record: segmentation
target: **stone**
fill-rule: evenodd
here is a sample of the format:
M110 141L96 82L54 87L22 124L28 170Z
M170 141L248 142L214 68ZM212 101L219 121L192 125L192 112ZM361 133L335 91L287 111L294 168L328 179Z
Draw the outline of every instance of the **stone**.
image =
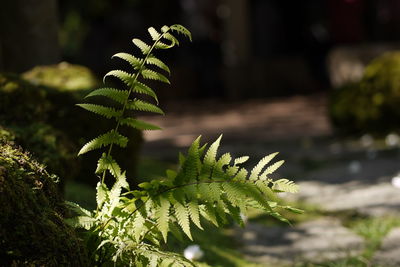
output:
M374 264L383 266L390 267L400 266L400 227L392 229L392 230L384 239L381 246L380 250L375 254L373 258L373 262Z
M282 264L291 264L299 262L323 262L323 261L340 259L356 255L362 251L363 245L363 239L340 224L340 221L334 218L328 217L306 222L294 227L269 227L255 223L248 223L244 229L239 229L238 232L239 239L242 245L242 252L253 261L261 263Z

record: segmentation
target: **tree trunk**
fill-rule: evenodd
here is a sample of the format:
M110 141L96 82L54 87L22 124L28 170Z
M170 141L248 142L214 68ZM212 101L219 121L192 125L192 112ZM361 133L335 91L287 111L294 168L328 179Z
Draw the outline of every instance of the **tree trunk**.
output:
M57 0L13 0L11 1L2 1L0 12L0 71L21 72L25 71L36 65L41 65L57 63L60 59L60 54L58 41Z

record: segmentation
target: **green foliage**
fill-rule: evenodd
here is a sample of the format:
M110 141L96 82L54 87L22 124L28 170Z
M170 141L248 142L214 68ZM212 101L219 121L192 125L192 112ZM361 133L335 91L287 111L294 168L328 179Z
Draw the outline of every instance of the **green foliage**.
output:
M84 209L72 203L68 203L78 216L68 219L70 225L88 230L88 247L92 250L93 262L98 265L113 262L123 266L191 266L195 264L180 255L162 250L162 244L167 242L171 233L177 240L182 239L181 231L192 240L193 225L200 229L207 220L218 227L234 221L243 226L242 215L255 208L262 210L281 221L288 222L277 210L282 209L299 212L289 206L280 206L276 192L287 192L294 193L298 191L298 186L287 179L274 180L270 177L284 162L280 161L268 165L278 154L274 153L261 159L251 171L241 166L250 158L245 156L234 159L228 152L219 156L218 151L222 135L209 146L200 144L200 137L193 142L186 155L179 154L179 165L177 170L167 170L164 178L141 183L137 189L131 189L126 180L126 175L111 155L113 145L126 146L129 140L119 132L119 128L124 125L147 130L155 130L159 127L132 118L130 111L137 110L163 114L162 110L155 104L139 99L142 93L152 96L157 101L154 91L144 83L147 79L170 83L166 76L149 67L156 67L168 73L170 69L153 54L154 50L171 48L180 43L173 34L179 33L191 39L190 31L180 25L162 26L160 33L153 28L148 29L154 43L150 45L138 39L133 39L133 43L142 52L140 57L118 52L114 57L127 61L133 68L132 73L121 70L110 71L105 77L113 76L126 87L125 91L108 87L95 90L88 97L99 96L108 98L116 102L116 106L103 106L95 104L79 104L79 106L102 117L115 120L116 125L114 129L102 134L85 144L79 152L79 155L102 148L107 148L98 161L96 172L101 178L97 186L97 209L92 212ZM108 176L113 177L114 182L110 187L106 181Z
M347 85L334 91L331 97L330 110L330 115L333 122L339 130L345 133L360 133L364 132L381 133L385 134L391 131L399 129L398 122L400 118L400 52L389 52L371 62L366 68L363 76L360 82Z

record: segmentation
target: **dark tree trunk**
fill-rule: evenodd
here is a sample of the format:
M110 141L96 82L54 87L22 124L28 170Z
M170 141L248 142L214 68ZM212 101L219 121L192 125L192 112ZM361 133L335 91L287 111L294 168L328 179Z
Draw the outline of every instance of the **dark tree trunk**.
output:
M14 0L8 1L1 1L0 16L0 71L22 72L27 70L36 65L40 65L57 63L60 57L58 38L57 4L56 0Z

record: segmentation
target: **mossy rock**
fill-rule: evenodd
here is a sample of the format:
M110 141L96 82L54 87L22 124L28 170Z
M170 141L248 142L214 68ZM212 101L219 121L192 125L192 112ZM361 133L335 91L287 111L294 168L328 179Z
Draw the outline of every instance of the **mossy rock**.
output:
M87 68L83 66L78 65L70 64L66 62L62 62L56 65L42 66L38 66L24 73L22 76L24 79L29 81L34 84L47 86L48 87L56 88L60 90L71 90L73 91L94 88L98 85L98 81L94 74Z
M335 90L332 94L330 104L330 115L333 123L340 133L360 133L367 132L379 134L383 134L400 129L400 52L390 52L372 61L366 68L363 76L360 82L349 84L340 88Z
M1 211L0 222L0 266L88 266L86 253L82 242L77 237L73 229L66 225L63 219L66 215L66 208L56 186L57 177L48 173L44 166L32 159L30 155L16 148L3 140L9 138L3 133L3 138L0 142L0 207Z
M49 170L61 176L65 179L73 179L92 185L96 184L98 180L94 173L99 155L98 151L91 152L81 157L76 157L78 151L85 143L99 135L115 127L115 122L101 118L76 106L77 103L81 103L88 92L100 85L88 68L65 63L61 63L57 65L37 67L23 75L28 81L14 74L0 74L0 126L9 130L14 134L16 142L35 154L35 156L48 166ZM133 185L142 139L142 132L132 129L126 129L125 134L131 139L126 149L116 151L114 158L126 169L129 182ZM79 75L84 75L80 79Z

